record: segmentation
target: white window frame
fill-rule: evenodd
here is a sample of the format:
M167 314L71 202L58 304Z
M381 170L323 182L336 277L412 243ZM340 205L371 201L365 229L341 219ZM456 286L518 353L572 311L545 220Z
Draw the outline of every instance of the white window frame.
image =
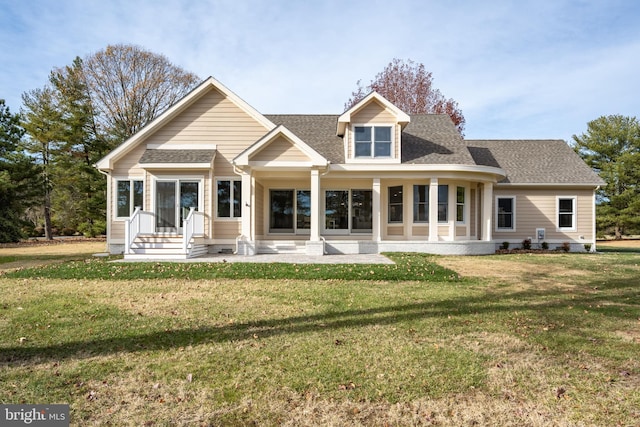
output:
M429 201L430 195L430 184L413 184L412 189L412 218L413 224L428 224L430 219L430 199ZM426 187L426 194L427 198L425 202L416 202L416 187L420 187L418 186L422 186ZM426 220L416 220L416 204L424 204L426 208L425 210L427 218Z
M396 123L363 123L361 124L353 124L351 128L352 142L352 154L351 159L357 161L369 161L373 160L380 161L391 160L395 159L395 139ZM370 144L371 152L371 156L356 156L356 134L355 129L358 127L371 127L371 140ZM390 156L375 156L375 128L390 128Z
M241 207L240 212L240 216L234 216L233 202L234 198L234 189L233 182L236 181L240 182L242 186L242 179L237 176L233 176L229 177L215 177L214 188L215 199L214 210L214 217L216 220L227 221L241 221L242 217L242 206L244 202L242 199L242 192L241 190L240 199ZM221 181L230 181L230 216L218 216L218 183Z
M310 235L311 228L298 228L297 224L298 204L298 192L304 191L308 192L312 191L308 188L294 188L274 187L272 188L268 188L266 192L266 203L268 215L267 232L268 235L280 236L285 235ZM271 204L271 191L293 191L293 226L292 231L285 229L283 229L288 231L274 231L271 227L271 220L273 213L270 208ZM312 199L310 203L314 203Z
M353 231L353 191L371 191L373 196L373 189L360 187L358 188L327 188L322 191L322 218L323 216L322 225L322 233L329 235L355 235L359 236L364 235L372 235L373 231L373 223L372 225L372 230L362 229L366 231ZM346 191L348 194L348 214L347 229L326 229L326 193L329 191ZM372 205L372 215L374 215L373 209Z
M133 176L131 177L114 177L115 188L114 192L113 215L114 220L119 221L123 221L128 220L135 210L135 206L133 205L134 195L134 190L133 181L141 181L143 186L143 206L141 206L141 210L144 208L146 192L146 184L144 176ZM129 216L118 216L118 183L122 181L129 181L130 185L130 199L132 203L130 207L130 212Z
M495 231L500 232L516 232L516 195L500 195L495 197ZM499 227L499 220L498 222L499 214L499 199L512 199L512 227L510 228Z
M573 195L567 196L556 196L556 231L577 231L577 196ZM572 213L571 211L572 219L572 223L571 227L560 227L560 200L572 200Z
M405 192L404 185L391 185L387 187L387 224L392 225L398 225L404 223L405 215ZM397 187L401 188L402 194L402 199L401 203L396 203L393 205L400 205L402 208L402 216L401 220L391 220L391 205L392 207L391 198L392 188L397 188Z
M467 219L468 215L467 208L469 196L468 191L468 187L461 185L455 185L455 221L457 225L467 225ZM463 202L461 203L458 202L458 189L463 188ZM462 216L463 216L462 220L458 220L458 207L462 205Z

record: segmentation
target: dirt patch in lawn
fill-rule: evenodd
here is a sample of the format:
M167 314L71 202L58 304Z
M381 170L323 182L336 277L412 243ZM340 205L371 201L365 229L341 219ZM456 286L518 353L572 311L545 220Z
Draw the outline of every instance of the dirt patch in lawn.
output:
M589 271L574 269L569 269L564 265L560 265L552 262L555 255L540 255L535 256L542 257L548 256L550 261L543 266L537 263L531 263L514 260L510 258L494 257L461 257L457 256L443 257L438 260L438 264L455 271L462 277L480 277L496 279L504 282L539 286L545 285L564 286L571 286L568 279L583 276L590 275Z
M0 271L21 268L27 268L51 264L72 259L82 259L90 256L96 253L104 253L106 250L106 243L105 239L54 239L53 241L33 240L12 244L4 244L0 245L0 257L17 257L16 261L12 261L0 263Z
M636 248L640 249L640 239L624 239L620 240L601 240L597 241L596 247L617 248Z

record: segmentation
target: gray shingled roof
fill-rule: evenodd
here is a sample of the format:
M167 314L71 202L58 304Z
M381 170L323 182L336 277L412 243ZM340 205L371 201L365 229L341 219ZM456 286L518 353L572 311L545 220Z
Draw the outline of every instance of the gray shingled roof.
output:
M264 116L276 125L283 125L320 154L332 163L337 164L345 163L343 142L342 138L336 135L338 115L266 115Z
M216 153L216 150L210 150L188 149L184 150L166 149L147 149L138 162L142 164L157 163L207 163L211 162Z
M507 175L501 183L542 184L583 184L600 185L604 183L563 140L463 140L448 115L411 115L411 121L402 132L402 164L448 164L492 166L503 169ZM334 164L345 164L343 141L341 137L336 136L338 115L265 115L276 125L282 124Z
M525 184L547 183L552 184L585 184L600 185L604 183L600 177L562 140L466 140L470 153L478 165L501 167L508 175L500 183Z
M469 153L463 140L448 116L444 115L414 115L402 134L402 162L416 164L474 164L473 159ZM276 125L282 124L332 163L337 164L345 163L343 142L342 138L336 135L338 115L264 115Z

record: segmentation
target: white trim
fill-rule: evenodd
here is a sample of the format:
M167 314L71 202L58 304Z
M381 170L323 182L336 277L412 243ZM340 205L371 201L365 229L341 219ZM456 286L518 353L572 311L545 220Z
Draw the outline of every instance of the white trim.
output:
M371 102L377 101L381 105L395 115L399 124L404 127L410 122L410 118L408 114L405 113L381 95L374 91L369 94L364 98L349 109L339 116L337 126L337 136L344 136L348 124L351 122L352 115Z
M304 166L309 167L316 166L325 167L329 164L328 160L321 155L283 125L278 125L257 141L239 154L232 160L232 164L239 166L278 167L285 167L289 166L296 167ZM294 147L298 149L310 159L306 162L273 161L259 162L254 162L249 158L258 153L280 136L291 142Z
M494 208L495 232L516 232L516 209L517 199L515 195L496 195L495 197ZM512 199L512 228L499 228L498 223L499 225L498 216L499 212L498 211L498 199Z
M577 207L577 196L573 195L557 195L556 198L555 223L557 232L568 232L577 231L577 214L578 216ZM560 227L560 218L559 205L560 199L572 199L572 227Z
M597 183L543 183L519 183L497 183L496 186L503 187L563 187L572 188L578 187L597 188L601 185Z
M267 199L265 206L267 212L265 232L269 236L280 236L284 235L293 236L312 236L313 220L313 206L314 202L311 188L300 188L296 187L292 188L280 187L268 187L265 192ZM271 230L271 218L272 212L270 208L271 204L271 191L293 191L293 227L290 232L289 229L283 229L287 231L280 232ZM303 228L298 229L297 224L298 202L298 192L301 191L309 192L310 202L310 228L307 229ZM318 232L318 238L321 236Z
M198 182L198 211L206 214L204 207L204 183L205 177L201 175L199 176L164 175L152 175L151 198L150 196L151 206L147 210L156 215L156 208L157 202L156 198L157 194L157 182L176 182L176 218L179 222L179 212L177 212L180 202L179 195L181 182ZM176 224L176 230L178 231L182 228L182 224ZM155 231L157 226L154 219L154 229Z
M234 217L233 207L234 191L233 186L233 182L236 181L240 182L242 185L242 177L236 175L234 176L216 176L213 181L213 191L215 195L215 199L213 205L213 216L214 220L219 221L230 221L239 222L242 220L242 216ZM224 217L218 216L218 181L230 181L230 217ZM243 206L245 202L242 198L242 189L241 192L241 216L244 209Z
M221 83L212 77L209 77L198 86L180 100L174 104L154 120L98 161L95 165L99 170L112 170L114 166L114 162L122 157L150 135L181 113L198 99L202 97L212 89L219 91L224 96L254 119L268 130L271 130L277 126L265 117Z
M333 164L329 165L329 170L334 171L357 172L361 171L366 172L431 172L435 173L444 172L452 172L465 173L469 172L496 175L499 177L505 177L506 173L501 169L496 167L472 165L450 164L377 164L373 164L370 162L366 164ZM463 179L463 177L458 177L458 179Z
M347 163L364 163L368 164L375 163L399 164L402 160L394 156L397 144L396 137L396 123L352 123L349 130L351 136L350 140L352 156L350 157L345 157ZM371 128L371 138L370 142L371 156L356 156L355 127L367 127ZM375 128L390 128L390 156L375 156Z
M143 181L143 206L140 208L143 208L145 203L146 180L144 175L140 176L130 176L117 176L111 177L115 183L115 190L116 194L114 200L113 206L111 206L112 212L112 217L114 221L122 222L128 220L136 207L130 206L130 213L127 217L118 216L118 208L117 204L118 198L118 181L129 181L130 185L134 181ZM133 186L130 186L130 196L133 196ZM133 202L133 197L130 201Z

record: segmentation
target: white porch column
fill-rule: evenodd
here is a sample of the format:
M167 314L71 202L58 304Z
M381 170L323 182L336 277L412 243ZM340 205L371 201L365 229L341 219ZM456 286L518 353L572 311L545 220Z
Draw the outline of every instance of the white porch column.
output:
M241 233L244 238L248 240L253 240L251 234L252 207L251 202L252 189L251 188L251 173L243 172L241 177L242 179L242 198L241 196L242 203L241 210L242 214L241 227Z
M312 170L311 173L311 210L311 218L310 241L320 241L320 208L321 204L320 189L320 175L318 170Z
M490 182L484 182L483 185L482 215L482 240L487 241L492 241L492 218L493 196L493 184Z
M376 242L381 242L381 220L382 216L381 207L381 183L380 178L374 178L372 185L372 222L373 220L372 229L372 240Z
M311 198L310 203L311 211L310 238L306 243L306 254L309 255L320 256L324 255L324 243L320 238L321 214L321 201L320 178L320 174L319 170L311 170L311 183L310 187L311 191Z
M429 241L438 241L438 178L432 178L430 182L429 191Z

